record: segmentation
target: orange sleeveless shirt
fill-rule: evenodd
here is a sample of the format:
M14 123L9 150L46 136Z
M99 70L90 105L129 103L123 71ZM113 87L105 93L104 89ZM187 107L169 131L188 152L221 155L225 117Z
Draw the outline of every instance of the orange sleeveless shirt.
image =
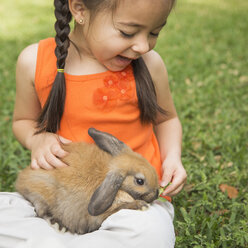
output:
M135 151L143 155L155 168L160 179L161 177L161 161L159 147L154 133L152 124L142 124L140 120L140 112L138 106L135 81L131 65L124 70L119 72L114 72L108 71L100 73L87 75L72 75L65 73L66 85L66 98L64 111L58 134L70 140L77 142L82 141L92 143L94 142L88 134L88 128L92 127L112 134L132 148ZM54 38L48 38L39 42L35 78L35 88L42 108L43 107L49 94L53 82L57 73L56 58L54 51L56 46Z

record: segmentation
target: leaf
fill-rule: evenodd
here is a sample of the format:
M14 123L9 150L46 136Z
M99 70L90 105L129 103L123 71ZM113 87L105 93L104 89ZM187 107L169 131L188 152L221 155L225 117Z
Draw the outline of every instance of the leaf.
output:
M190 192L194 189L195 185L196 184L186 184L184 187L184 191L189 192Z
M228 197L231 199L236 198L238 194L238 192L237 188L230 186L226 184L220 184L219 187L222 192L225 193L225 191L227 191Z
M202 146L201 142L194 141L193 140L192 145L195 151L199 149L200 147L201 149L201 144Z
M162 197L160 197L157 199L161 202L166 202L168 200Z
M217 155L214 157L217 162L221 160L222 156L221 155Z
M239 73L240 72L236 69L232 69L228 70L229 73L235 76L237 76Z
M248 82L248 76L241 76L239 79L240 82L243 83Z
M188 78L186 78L185 81L186 85L189 85L187 86L191 85L191 80Z
M220 216L221 215L223 215L230 212L230 210L224 209L216 211L215 212L216 214Z

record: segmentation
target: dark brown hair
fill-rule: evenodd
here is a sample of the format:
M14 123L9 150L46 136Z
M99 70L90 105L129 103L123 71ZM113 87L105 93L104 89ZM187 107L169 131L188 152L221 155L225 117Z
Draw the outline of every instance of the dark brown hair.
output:
M133 68L136 84L138 103L140 111L141 123L155 123L156 117L158 112L166 115L166 111L161 108L157 103L156 93L154 85L150 74L142 58L132 61ZM64 110L66 91L66 87L64 74L58 71L51 90L44 107L38 119L38 133L43 132L49 132L56 133L60 127L60 123ZM55 28L56 34L55 38L56 44L55 54L57 58L57 69L64 69L65 65L65 61L67 56L70 43L69 35L70 31L70 27L69 24L72 18L72 16L69 9L68 0L54 0L56 22L55 23ZM108 8L112 7L112 9L116 8L118 0L82 0L85 6L94 13L104 8ZM172 0L172 7L176 1Z
M66 92L66 88L65 79L64 73L57 72L52 88L44 106L40 115L38 119L38 133L45 131L55 133L60 127L60 123L64 110ZM55 37L56 45L55 54L57 58L57 69L64 69L65 65L65 61L68 53L68 49L70 44L70 41L68 36L70 32L70 28L69 24L72 18L67 0L54 0L55 12L56 21L55 24L56 35Z

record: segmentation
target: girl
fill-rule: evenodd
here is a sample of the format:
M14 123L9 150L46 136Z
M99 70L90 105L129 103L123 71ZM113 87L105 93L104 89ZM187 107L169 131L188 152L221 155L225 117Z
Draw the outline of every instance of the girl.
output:
M152 50L174 4L173 0L55 0L56 30L56 37L43 40L24 49L18 58L16 74L16 101L13 122L13 131L17 139L26 147L31 150L31 167L35 169L42 168L47 170L67 166L59 159L67 154L60 146L60 142L80 141L93 142L87 134L88 128L92 126L100 130L111 133L129 145L132 149L146 157L156 169L162 186L171 182L162 195L173 196L181 190L186 180L186 173L181 162L181 125L177 116L169 88L167 72L162 60L158 54ZM100 230L86 235L56 234L41 220L37 221L33 210L19 195L3 196L4 197L16 198L14 206L10 204L9 209L14 208L23 218L18 227L18 234L29 242L38 242L35 235L30 236L26 232L42 229L46 236L60 239L68 247L97 247L98 243L104 247L174 247L173 208L170 202L162 203L156 202L146 211L122 210L105 220ZM26 210L34 223L28 225L24 219ZM75 23L75 28L71 33L69 24L73 16ZM18 204L22 204L22 213L17 211Z

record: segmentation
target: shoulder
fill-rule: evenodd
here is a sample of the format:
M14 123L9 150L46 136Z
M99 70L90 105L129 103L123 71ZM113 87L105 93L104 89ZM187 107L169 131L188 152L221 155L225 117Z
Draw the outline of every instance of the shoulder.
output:
M152 50L146 53L147 54L142 55L142 57L147 65L147 66L154 67L153 69L155 69L155 67L164 65L163 61L161 57L156 51Z
M38 43L36 43L31 45L30 45L24 49L22 51L19 56L17 62L16 69L17 77L20 72L20 74L24 74L33 81L35 77L36 64L38 48Z
M34 81L36 72L36 68L44 65L49 68L52 66L49 62L51 60L56 63L56 58L54 52L54 50L56 46L55 39L53 38L45 38L47 39L40 40L39 43L32 44L26 47L20 54L17 61L17 74L18 76L18 72L25 73L27 77L30 77L34 83Z
M38 43L34 43L36 44L32 44L23 49L20 54L18 58L18 62L26 64L24 63L26 62L34 62L36 60L38 48Z
M164 85L168 84L168 76L166 67L163 60L159 54L156 51L152 50L150 51L144 55L142 57L150 73L156 88L161 87Z

